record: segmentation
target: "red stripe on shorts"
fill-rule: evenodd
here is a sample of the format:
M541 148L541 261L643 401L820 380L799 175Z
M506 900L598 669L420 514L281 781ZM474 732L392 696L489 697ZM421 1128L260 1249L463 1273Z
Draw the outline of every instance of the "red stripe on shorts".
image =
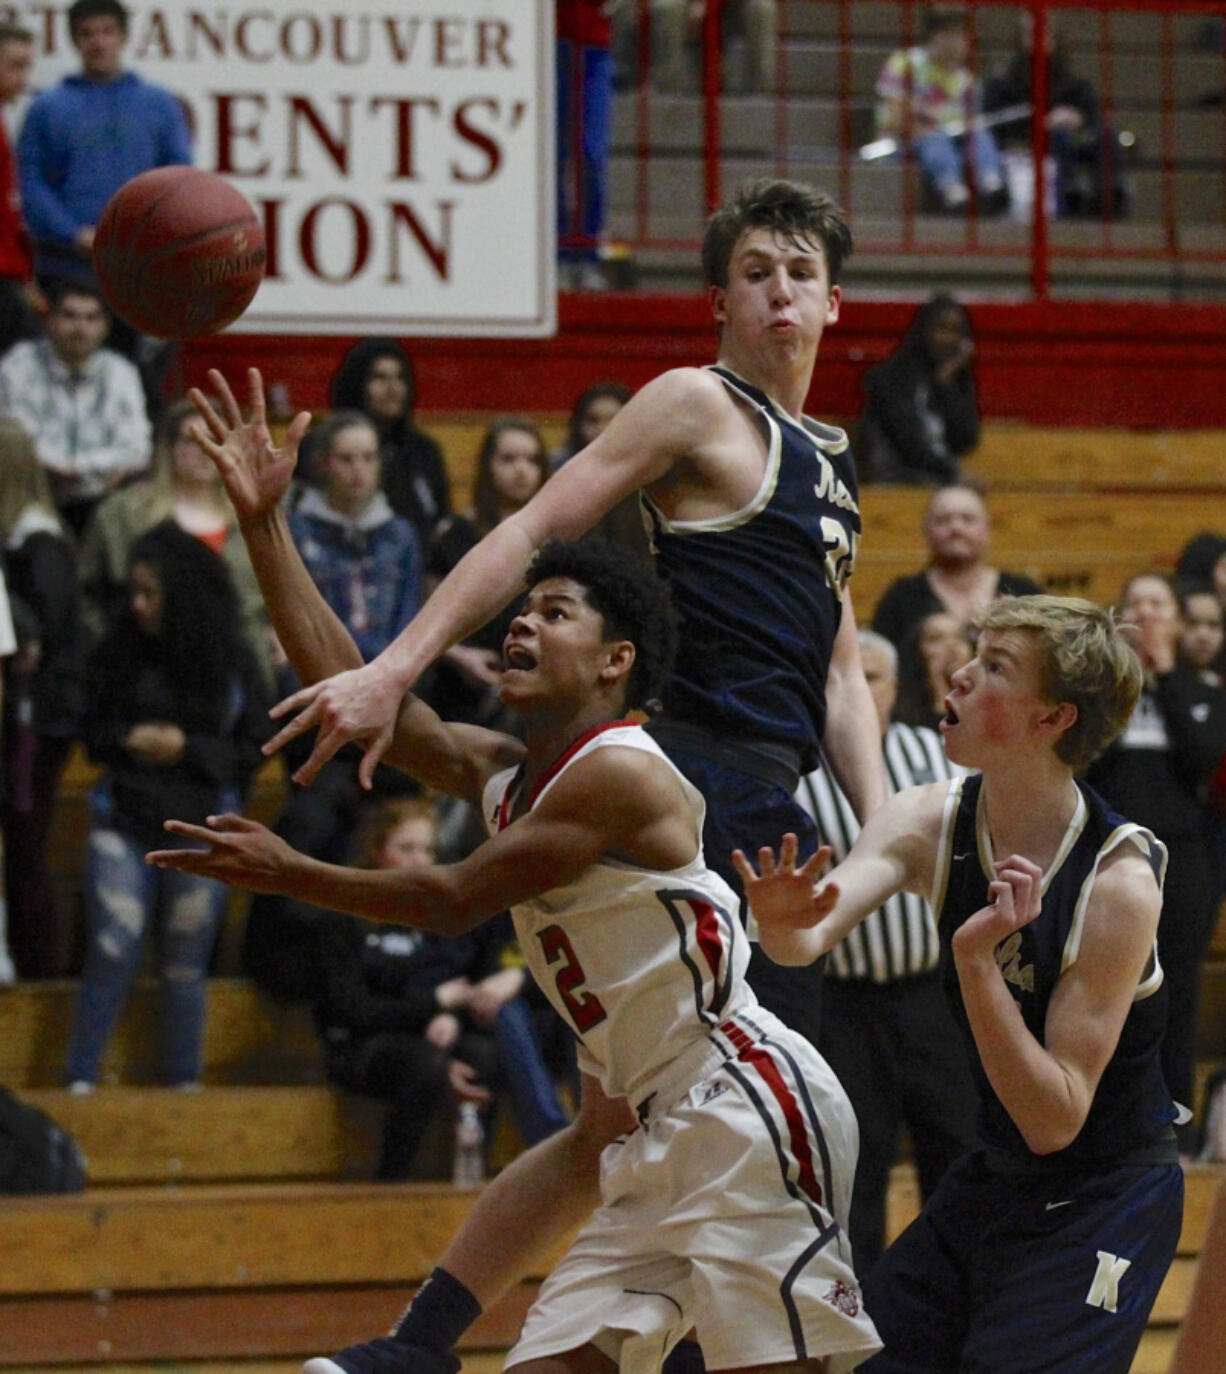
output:
M738 1051L738 1060L755 1069L780 1106L788 1129L791 1151L798 1164L798 1185L816 1204L823 1205L823 1192L815 1172L804 1119L794 1095L782 1077L772 1056L758 1045L734 1022L729 1021L720 1027Z

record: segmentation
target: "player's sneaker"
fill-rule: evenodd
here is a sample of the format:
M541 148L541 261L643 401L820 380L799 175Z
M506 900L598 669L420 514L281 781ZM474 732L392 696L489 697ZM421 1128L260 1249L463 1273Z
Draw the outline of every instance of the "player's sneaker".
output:
M301 1374L457 1374L461 1363L456 1356L419 1345L405 1343L389 1337L381 1337L371 1341L348 1347L330 1357L314 1357L304 1363Z

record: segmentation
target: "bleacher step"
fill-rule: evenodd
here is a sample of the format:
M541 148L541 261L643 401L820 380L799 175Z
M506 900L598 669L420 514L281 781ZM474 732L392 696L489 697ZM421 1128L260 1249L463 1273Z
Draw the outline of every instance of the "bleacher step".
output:
M274 1002L245 978L213 978L208 981L204 1049L204 1080L209 1083L297 1084L322 1081L322 1055L308 1008ZM61 1084L77 986L75 979L23 983L0 991L0 1082L11 1088L53 1087ZM155 1082L157 991L155 982L144 977L137 982L103 1059L104 1082L149 1083Z
M383 1110L377 1101L322 1084L295 1086L211 1086L193 1094L157 1087L107 1087L85 1097L54 1089L24 1090L21 1099L47 1112L77 1140L88 1160L91 1185L137 1185L163 1182L188 1183L366 1179L372 1175Z
M76 1197L6 1199L4 1296L0 1298L0 1368L51 1369L107 1361L145 1364L187 1361L297 1359L368 1337L386 1327L426 1274L470 1208L476 1194L442 1185L303 1184L94 1189ZM1224 1171L1196 1164L1187 1168L1187 1200L1179 1256L1159 1297L1137 1370L1159 1374L1163 1337L1171 1337L1186 1306L1211 1204ZM465 1339L471 1374L485 1374L482 1362L505 1351L554 1256L546 1256L526 1282L486 1314ZM891 1180L891 1233L913 1215L916 1202L914 1171L900 1165ZM208 1374L208 1364L189 1366Z

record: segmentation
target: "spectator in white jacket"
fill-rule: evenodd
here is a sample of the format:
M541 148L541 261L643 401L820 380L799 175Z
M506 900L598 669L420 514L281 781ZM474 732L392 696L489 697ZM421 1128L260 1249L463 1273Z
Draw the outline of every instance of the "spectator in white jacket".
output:
M103 300L92 287L75 282L52 289L45 338L15 343L0 359L0 413L18 420L34 438L39 459L48 472L55 502L67 524L79 535L93 507L109 492L150 465L151 431L139 370L127 359L103 346L111 321Z

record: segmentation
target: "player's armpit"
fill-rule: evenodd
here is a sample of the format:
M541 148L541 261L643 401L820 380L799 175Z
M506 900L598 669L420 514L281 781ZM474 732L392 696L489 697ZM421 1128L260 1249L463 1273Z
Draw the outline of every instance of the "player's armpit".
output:
M638 491L668 480L679 466L691 456L714 427L721 408L729 405L722 383L701 368L674 369L646 384L617 414L600 436L564 464L523 509L504 522L522 529L534 549L552 538L574 539L584 534L624 499Z

